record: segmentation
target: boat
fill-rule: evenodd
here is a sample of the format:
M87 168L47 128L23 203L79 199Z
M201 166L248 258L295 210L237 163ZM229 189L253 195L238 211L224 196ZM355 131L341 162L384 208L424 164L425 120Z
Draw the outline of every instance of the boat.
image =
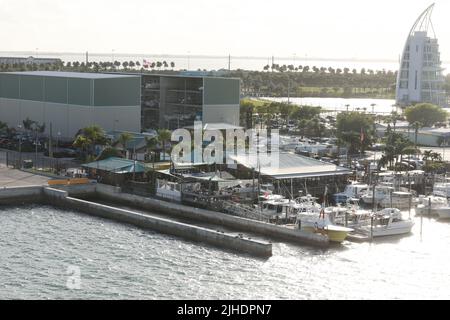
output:
M370 210L365 210L360 208L359 203L359 199L351 198L353 199L349 199L345 205L339 205L335 207L330 207L325 209L325 212L329 215L331 223L338 225L353 228L361 226L367 223L367 221L371 222L370 221L372 213Z
M284 220L287 222L291 221L295 221L299 207L295 201L283 198L277 197L276 198L262 202L261 205L261 214L269 218L269 221L277 221Z
M433 187L433 195L441 197L450 198L450 183L446 183L435 183Z
M395 208L387 208L380 211L373 215L373 228L370 223L355 230L368 236L372 235L375 238L380 237L400 235L405 235L411 233L412 229L414 226L414 221L410 219L403 219L402 214L400 210Z
M389 197L384 199L379 202L379 205L384 208L388 208L407 209L411 206L412 208L417 202L416 198L414 200L414 196L411 192L397 191L396 192L392 192L390 196Z
M365 193L361 196L361 200L364 204L369 205L373 205L374 199L376 204L380 203L383 200L390 197L390 193L395 191L393 187L385 185L375 186L375 196L373 191L373 187L372 187Z
M353 198L359 198L364 194L366 193L369 188L370 187L366 184L354 183L347 185L344 191L345 192L334 194L333 197L333 201L337 204L342 203L346 203L348 199Z
M416 215L422 215L437 216L439 215L438 210L440 210L443 214L446 210L450 211L450 209L447 198L443 197L433 196L424 197L422 194L419 198L418 203L416 209Z
M330 221L329 217L323 209L318 216L316 212L299 212L297 219L297 225L300 230L312 233L326 235L331 242L342 243L354 229L349 228L335 225Z
M450 219L450 207L441 207L443 208L439 208L436 210L438 215L440 219Z
M300 197L296 199L295 200L298 205L299 212L313 212L319 214L322 208L322 206L318 203L317 202L318 198L308 195L306 196Z

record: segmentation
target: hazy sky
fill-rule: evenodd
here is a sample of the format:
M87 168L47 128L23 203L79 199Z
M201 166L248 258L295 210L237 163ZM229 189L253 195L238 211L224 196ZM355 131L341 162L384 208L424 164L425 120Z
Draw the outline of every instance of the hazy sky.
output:
M417 17L432 1L428 0L333 0L189 0L75 0L0 0L0 51L33 51L37 48L42 52L81 52L110 53L113 49L119 53L174 54L195 54L247 56L284 56L336 58L383 59L397 60L410 28ZM450 60L450 1L437 0L434 15L434 26L441 45L443 60Z

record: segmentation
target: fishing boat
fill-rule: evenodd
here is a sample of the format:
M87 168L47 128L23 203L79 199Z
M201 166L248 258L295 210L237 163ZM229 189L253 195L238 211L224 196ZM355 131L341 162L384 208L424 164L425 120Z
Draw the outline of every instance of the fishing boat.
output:
M345 192L335 194L333 195L333 199L336 204L342 203L346 203L348 199L353 198L359 198L364 194L366 193L369 188L370 187L366 184L354 183L347 185L344 191Z
M438 215L440 219L450 219L450 207L441 207L443 208L439 208L436 210Z
M315 213L319 214L322 208L322 206L318 203L317 202L318 198L309 195L301 197L300 197L296 199L295 200L298 205L299 212L306 212Z
M261 214L269 218L270 221L274 221L285 220L288 224L288 222L296 220L297 214L299 207L295 201L283 198L276 197L276 198L262 202L261 205Z
M391 208L387 208L378 212L373 216L373 226L370 224L357 228L356 231L364 234L369 236L371 235L375 238L380 237L400 235L405 235L411 233L414 223L411 219L403 219L400 209Z
M426 197L422 195L419 198L418 203L416 209L416 215L421 215L438 216L439 214L438 210L444 214L446 210L450 212L450 209L447 198L435 196Z
M331 222L325 210L322 210L318 216L316 212L302 212L298 214L297 221L298 228L303 231L313 233L326 235L331 242L342 243L348 237L349 233L355 231L352 229L335 225Z
M372 213L370 210L361 209L359 205L359 199L353 198L349 199L345 205L339 205L336 207L330 207L325 209L326 213L328 214L332 223L338 225L353 228L361 226L367 223L367 221L370 221Z
M381 202L381 201L390 197L390 193L395 191L393 187L385 185L375 186L375 195L374 192L373 187L372 187L364 193L361 197L361 201L366 205L373 205L374 200L375 200L375 204L377 204Z
M384 199L379 202L379 205L384 208L389 208L408 209L410 206L410 204L412 208L417 202L412 193L408 192L400 191L396 191L398 192L392 192L390 196L389 197Z
M435 183L433 187L433 194L436 196L448 198L450 198L450 183L446 182L447 183Z

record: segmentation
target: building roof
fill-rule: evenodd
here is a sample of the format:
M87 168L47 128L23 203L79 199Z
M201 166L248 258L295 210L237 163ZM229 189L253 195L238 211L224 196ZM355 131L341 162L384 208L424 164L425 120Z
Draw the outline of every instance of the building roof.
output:
M106 79L121 78L125 78L140 77L140 75L117 74L95 73L71 72L47 71L29 71L25 72L6 72L2 74L26 75L33 76L56 77L69 78L96 79Z
M351 174L351 171L345 168L337 166L333 164L327 163L292 153L280 153L279 158L278 165L272 166L261 166L261 175L268 176L279 180L290 179L297 179L319 177ZM243 156L232 156L231 158L239 164L244 166L249 169L253 169L256 167L257 159L256 155L247 155Z
M145 167L141 164L132 160L125 159L112 157L105 160L93 162L91 163L82 165L82 167L91 169L95 169L108 172L117 174L138 173L145 173Z

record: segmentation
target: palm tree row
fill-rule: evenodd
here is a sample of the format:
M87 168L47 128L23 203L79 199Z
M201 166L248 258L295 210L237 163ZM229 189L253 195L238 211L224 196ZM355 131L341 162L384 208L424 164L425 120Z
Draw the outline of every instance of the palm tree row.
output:
M17 64L0 64L0 72L23 71L37 71L41 70L50 71L89 71L98 72L102 71L127 70L174 70L176 66L175 62L159 61L148 63L143 63L139 61L127 61L119 62L121 61L107 62L82 62L77 61L65 63L63 62L52 64L41 65L35 64L27 64L23 63Z
M296 66L292 64L286 65L273 64L264 66L263 71L275 71L283 73L284 72L300 72L307 73L309 72L325 74L325 73L341 75L339 74L354 74L367 75L365 74L374 75L381 75L379 76L388 75L393 75L396 73L390 70L386 71L385 69L381 70L375 70L362 68L361 70L346 68L320 67L312 66L314 67L306 66Z

